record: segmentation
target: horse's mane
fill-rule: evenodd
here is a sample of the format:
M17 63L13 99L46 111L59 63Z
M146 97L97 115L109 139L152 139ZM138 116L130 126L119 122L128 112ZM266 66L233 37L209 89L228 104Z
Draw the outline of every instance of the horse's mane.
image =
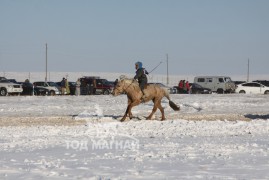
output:
M120 78L121 81L123 81L130 86L134 87L134 89L135 89L139 88L140 90L138 82L132 78L129 78L124 75L121 75Z

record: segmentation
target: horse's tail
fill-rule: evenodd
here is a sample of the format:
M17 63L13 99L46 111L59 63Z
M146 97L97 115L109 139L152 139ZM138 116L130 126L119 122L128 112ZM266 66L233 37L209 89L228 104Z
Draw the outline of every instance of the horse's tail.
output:
M169 106L175 111L179 111L180 110L180 106L179 108L173 101L171 101L169 94L170 93L166 90L165 89L165 94L164 95L169 101Z

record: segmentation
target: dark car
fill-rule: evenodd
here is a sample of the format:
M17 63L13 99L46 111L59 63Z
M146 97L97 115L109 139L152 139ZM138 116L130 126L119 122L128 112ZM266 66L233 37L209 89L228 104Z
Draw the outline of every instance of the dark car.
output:
M49 94L49 90L46 89L41 87L34 87L32 83L26 82L22 82L24 83L21 83L23 89L23 93L22 91L21 95L33 95L33 91L34 93L34 95L47 95Z
M212 93L211 89L202 87L201 85L194 83L190 83L190 90L191 94L210 94Z
M84 76L86 77L80 78L81 86L81 95L89 95L94 94L92 95L98 94L102 94L107 95L111 93L114 87L114 84L105 79L101 79L98 77Z

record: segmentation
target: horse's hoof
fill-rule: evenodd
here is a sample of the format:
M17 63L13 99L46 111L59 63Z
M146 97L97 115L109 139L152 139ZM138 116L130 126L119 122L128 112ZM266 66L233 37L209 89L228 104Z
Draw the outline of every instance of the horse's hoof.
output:
M119 121L122 122L126 121L125 120L125 118L123 118Z
M151 118L149 117L147 117L146 120L151 120Z

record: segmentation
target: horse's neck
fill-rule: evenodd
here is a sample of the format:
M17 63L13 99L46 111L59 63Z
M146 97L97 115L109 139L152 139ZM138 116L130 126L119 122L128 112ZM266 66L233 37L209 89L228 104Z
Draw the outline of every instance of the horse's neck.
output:
M132 83L128 84L130 83L126 84L125 90L126 94L131 95L135 93L136 91L137 93L139 88L140 89L138 85Z

